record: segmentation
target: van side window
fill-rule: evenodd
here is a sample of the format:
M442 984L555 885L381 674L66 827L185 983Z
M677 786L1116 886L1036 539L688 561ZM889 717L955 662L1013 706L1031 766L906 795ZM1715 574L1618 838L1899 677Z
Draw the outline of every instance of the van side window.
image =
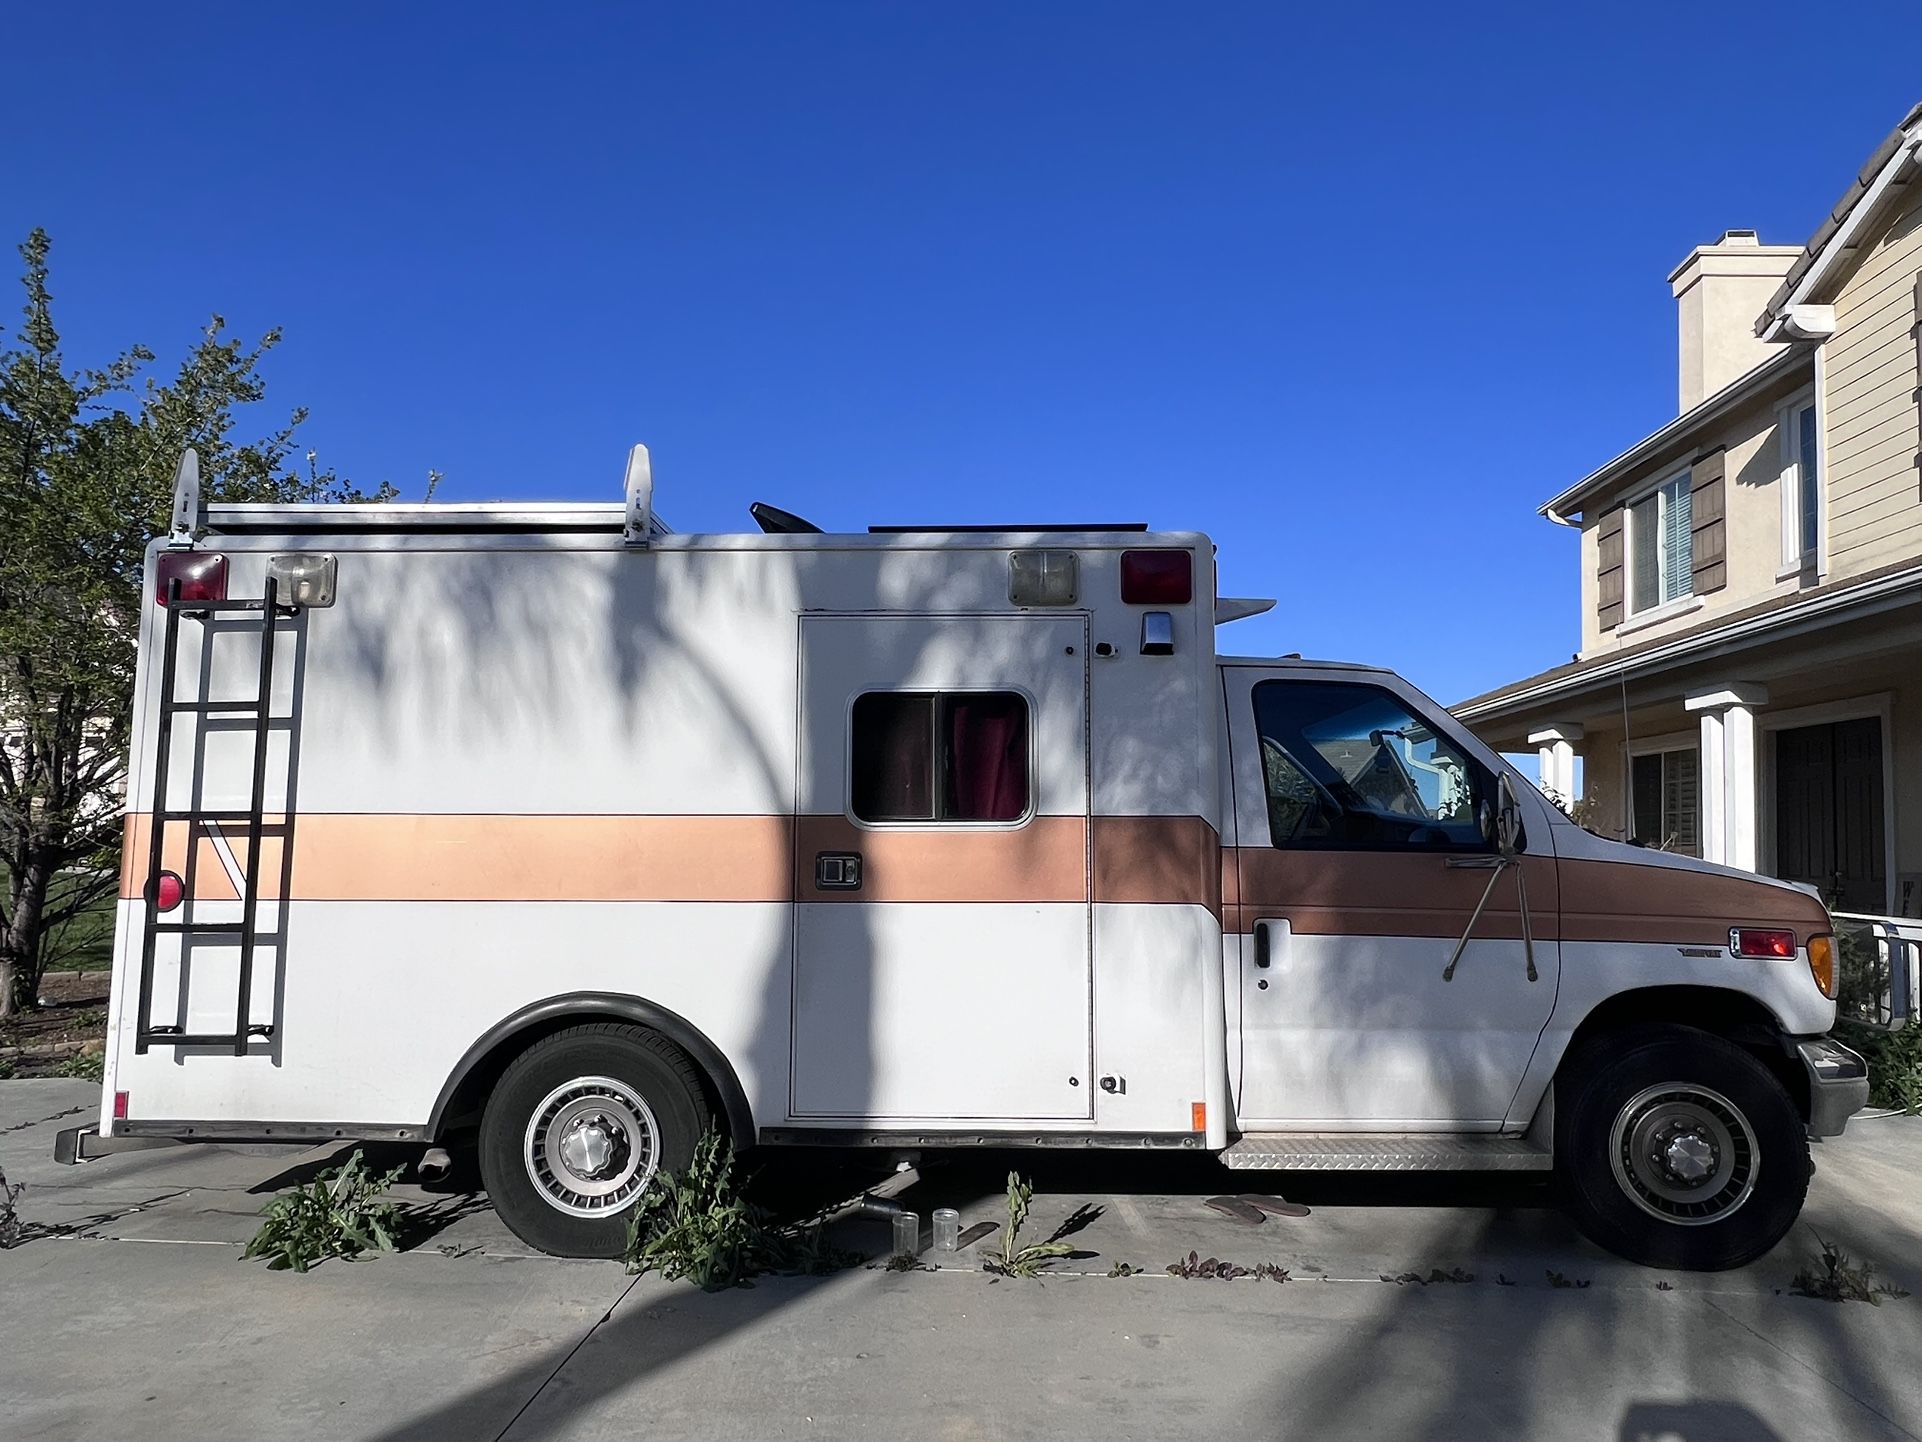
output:
M851 810L859 820L873 822L1007 822L1021 819L1029 809L1031 788L1028 704L1020 694L1006 692L942 693L868 692L856 698L851 713Z
M1477 851L1488 849L1478 819L1483 799L1493 804L1495 784L1485 769L1431 729L1388 692L1371 685L1334 682L1267 681L1252 688L1272 844L1285 848Z

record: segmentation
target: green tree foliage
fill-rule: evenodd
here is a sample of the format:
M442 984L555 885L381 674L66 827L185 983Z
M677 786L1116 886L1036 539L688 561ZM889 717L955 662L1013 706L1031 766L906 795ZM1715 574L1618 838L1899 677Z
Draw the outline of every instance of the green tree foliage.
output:
M365 495L296 449L295 434L307 414L298 409L259 439L241 440L243 420L264 398L260 361L281 339L274 329L252 344L230 337L216 315L171 374L155 371L153 351L136 345L99 368L68 368L53 319L46 234L37 228L21 247L25 300L22 321L11 335L0 329L0 1018L32 1005L64 922L102 903L115 888L144 546L168 521L173 473L185 447L198 449L206 499L224 501L386 500L395 494L389 485Z

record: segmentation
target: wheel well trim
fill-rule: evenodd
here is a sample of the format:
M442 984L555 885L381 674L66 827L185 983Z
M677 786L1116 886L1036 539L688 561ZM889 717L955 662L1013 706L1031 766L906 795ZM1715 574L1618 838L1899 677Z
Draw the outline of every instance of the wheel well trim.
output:
M1575 1038L1601 1014L1664 994L1666 1000L1681 1001L1684 994L1713 998L1719 1003L1750 1007L1770 1021L1778 1039L1792 1035L1778 1011L1766 1000L1740 987L1697 981L1656 981L1600 995L1577 1015L1555 1009L1537 1042L1537 1048L1504 1121L1504 1130L1539 1127L1539 1109L1552 1098L1554 1082L1574 1048ZM1662 1018L1718 1034L1716 1028L1682 1016Z
M682 1048L715 1089L736 1148L751 1146L755 1139L752 1112L736 1072L724 1053L698 1028L678 1014L641 997L607 992L578 992L551 997L526 1006L494 1024L466 1050L440 1090L424 1131L428 1137L439 1141L452 1102L476 1069L517 1037L531 1029L568 1018L626 1020L653 1030Z

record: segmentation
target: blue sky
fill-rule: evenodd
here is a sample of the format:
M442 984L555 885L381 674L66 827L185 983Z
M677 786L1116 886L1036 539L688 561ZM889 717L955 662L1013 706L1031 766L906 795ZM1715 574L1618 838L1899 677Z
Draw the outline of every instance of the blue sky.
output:
M1849 27L1861 49L1810 61L1807 6L1459 6L823 5L334 7L36 7L9 15L11 143L0 156L0 234L48 227L70 359L92 361L135 339L174 355L214 309L243 332L286 329L268 373L275 401L311 407L308 441L347 475L417 486L437 466L446 498L614 498L629 442L653 447L660 509L679 530L741 529L759 498L839 529L879 522L1139 519L1216 536L1226 593L1279 596L1277 612L1223 633L1224 648L1385 661L1450 701L1566 659L1578 642L1574 537L1535 516L1540 501L1674 414L1674 319L1664 276L1694 246L1738 225L1798 244L1919 92L1909 2Z

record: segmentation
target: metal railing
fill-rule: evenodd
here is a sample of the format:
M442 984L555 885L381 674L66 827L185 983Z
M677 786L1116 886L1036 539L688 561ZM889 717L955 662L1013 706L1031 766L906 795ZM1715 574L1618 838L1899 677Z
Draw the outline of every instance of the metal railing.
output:
M1837 1011L1843 1018L1895 1028L1916 1021L1922 1000L1922 919L1835 912L1842 970Z

